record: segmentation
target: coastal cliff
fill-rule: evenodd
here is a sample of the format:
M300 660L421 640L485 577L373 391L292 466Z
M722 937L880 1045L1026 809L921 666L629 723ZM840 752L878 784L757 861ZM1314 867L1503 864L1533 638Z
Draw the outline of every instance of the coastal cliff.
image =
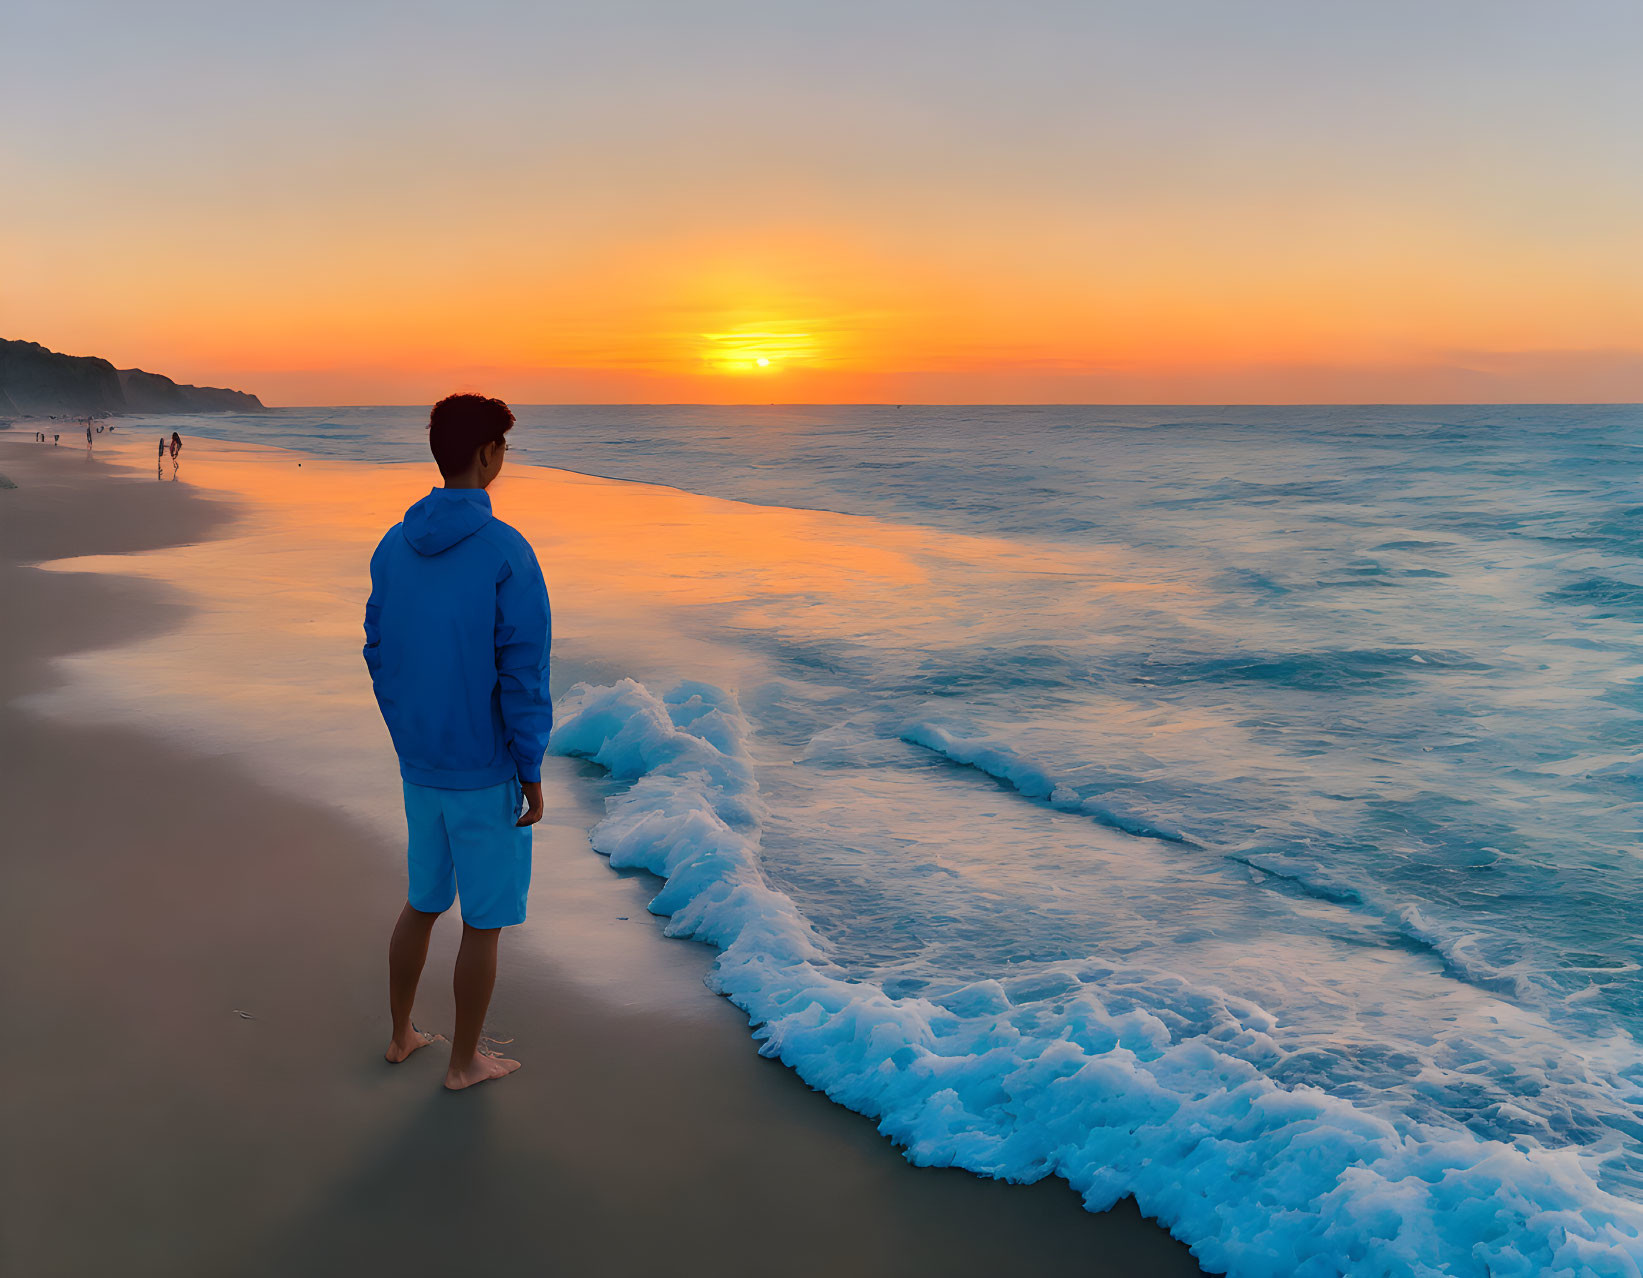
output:
M258 396L235 390L180 384L167 377L137 369L119 370L103 358L59 354L33 342L0 339L0 416L89 415L107 413L197 413L231 411L258 411L264 407Z

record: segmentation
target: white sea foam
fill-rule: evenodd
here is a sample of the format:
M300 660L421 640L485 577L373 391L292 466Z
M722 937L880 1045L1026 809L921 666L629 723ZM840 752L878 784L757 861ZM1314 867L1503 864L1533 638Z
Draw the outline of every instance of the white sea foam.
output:
M1190 1244L1206 1267L1242 1275L1638 1275L1643 1261L1643 1210L1597 1186L1589 1158L1575 1150L1484 1139L1463 1129L1365 1110L1315 1087L1280 1085L1257 1062L1281 1057L1276 1021L1255 1002L1128 962L1045 963L1010 979L979 980L922 997L894 997L838 964L829 942L765 876L758 853L765 811L736 698L706 684L685 684L661 698L627 679L611 687L578 686L562 701L552 749L592 758L632 785L610 799L592 841L615 865L642 867L667 880L650 908L670 917L669 934L706 941L721 949L710 981L748 1014L762 1048L838 1102L869 1116L920 1165L952 1165L1016 1182L1061 1175L1098 1211L1128 1194ZM1017 775L1054 803L1057 788L1048 775L988 753L987 762Z

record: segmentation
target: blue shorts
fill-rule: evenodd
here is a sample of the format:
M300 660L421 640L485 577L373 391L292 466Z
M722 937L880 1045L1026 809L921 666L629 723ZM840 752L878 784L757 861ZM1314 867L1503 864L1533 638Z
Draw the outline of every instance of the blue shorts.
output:
M449 909L460 890L462 918L467 925L486 930L524 922L531 870L532 828L515 826L524 804L520 782L515 778L477 790L442 789L403 782L408 834L408 903L416 910L436 914Z

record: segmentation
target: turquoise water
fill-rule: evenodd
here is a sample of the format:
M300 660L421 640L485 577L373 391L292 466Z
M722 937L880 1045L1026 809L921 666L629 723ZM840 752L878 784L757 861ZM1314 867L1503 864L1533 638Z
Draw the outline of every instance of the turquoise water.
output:
M1477 406L1418 408L520 408L515 459L768 504L834 510L1017 544L1040 557L1099 551L1137 591L1074 572L987 572L906 603L930 625L861 614L807 634L797 598L777 626L703 614L696 635L748 654L749 682L705 695L735 721L759 807L750 846L762 878L822 939L830 972L898 1008L939 1007L964 1018L1010 1016L1037 1048L951 1035L984 1082L954 1100L995 1141L988 1154L897 1129L916 1157L1017 1177L1063 1173L1100 1205L1070 1156L997 1152L1046 1128L1043 1090L1006 1087L979 1065L992 1052L1037 1061L1049 1041L1083 1041L1074 991L1150 1026L1136 1061L1171 1060L1177 1099L1159 1110L1155 1079L1115 1083L1113 1128L1167 1144L1144 1159L1221 1169L1204 1193L1224 1206L1216 1233L1139 1171L1119 1185L1234 1272L1507 1272L1518 1255L1532 1272L1636 1272L1634 1201L1643 1196L1643 1085L1639 827L1643 713L1643 408ZM423 458L422 411L341 408L186 421L189 431L372 461ZM1311 1120L1345 1133L1360 1114L1392 1134L1370 1148L1341 1137L1322 1154L1292 1138L1246 1134L1255 1161L1205 1153L1206 1114L1237 1110L1227 1068L1270 1092L1324 1105ZM1365 1236L1387 1228L1323 1211L1274 1236L1270 1176L1286 1173L1301 1214L1365 1165L1422 1202L1398 1227L1425 1248L1368 1263ZM841 1040L781 1053L814 1082L890 1122L890 1092L827 1074ZM1612 1234L1573 1261L1525 1201L1552 1212L1555 1201ZM752 978L728 991L768 1026L786 1013ZM1308 1237L1321 1268L1270 1259ZM1470 1215L1431 1188L1454 1181ZM1123 1142L1103 1148L1104 1167L1124 1165ZM1187 1046L1203 1076L1179 1081ZM1433 1162L1458 1140L1475 1154Z

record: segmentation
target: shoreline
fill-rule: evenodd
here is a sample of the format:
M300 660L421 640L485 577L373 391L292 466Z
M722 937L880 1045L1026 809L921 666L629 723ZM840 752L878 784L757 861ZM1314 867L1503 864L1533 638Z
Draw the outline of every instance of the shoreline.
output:
M96 726L42 718L14 704L58 681L50 658L171 632L191 611L183 593L134 577L40 571L30 561L156 548L219 535L244 513L185 485L118 483L101 457L0 449L0 467L19 487L0 495L1 576L10 602L3 668L4 798L12 833L3 924L18 949L5 1009L22 1042L50 1045L44 1058L12 1049L14 1085L7 1094L6 1261L19 1272L290 1273L466 1263L552 1263L575 1272L763 1272L781 1254L790 1273L998 1273L1024 1261L1043 1273L1198 1273L1186 1250L1127 1203L1092 1216L1061 1181L1013 1187L958 1171L914 1168L872 1127L756 1053L740 1012L699 985L712 952L666 939L643 907L656 880L613 872L587 845L598 769L550 757L549 841L538 839L533 921L578 932L610 968L598 993L508 937L489 1032L513 1037L526 1068L504 1085L447 1097L432 1058L386 1066L381 965L400 886L388 870L400 853L378 828L256 782L235 752L196 749L130 724ZM452 925L439 926L419 1003L419 1022L448 1029Z

